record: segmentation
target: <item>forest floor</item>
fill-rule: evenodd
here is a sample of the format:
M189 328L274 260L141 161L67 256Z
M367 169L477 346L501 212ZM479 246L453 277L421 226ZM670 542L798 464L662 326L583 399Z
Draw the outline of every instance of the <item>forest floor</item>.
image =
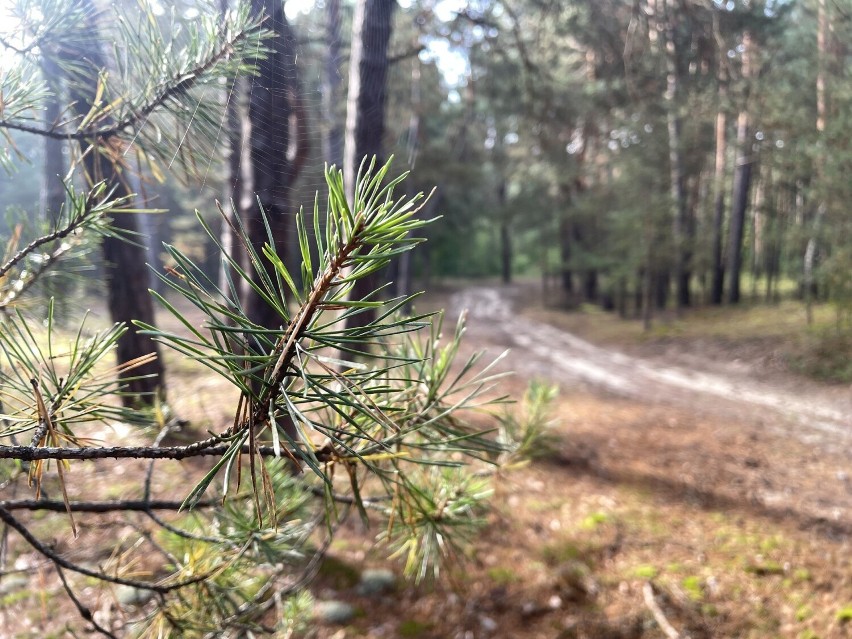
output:
M574 638L685 637L791 637L809 639L852 636L852 392L849 387L816 382L787 371L788 330L777 327L791 319L779 310L768 320L777 330L746 330L747 318L735 310L714 318L714 331L660 328L644 337L633 324L595 313L568 314L543 307L534 286L468 286L427 300L427 304L445 303L451 317L468 308L467 350L487 349L493 356L510 347L502 368L516 372L503 389L519 399L532 378L560 386L551 442L528 467L498 474L493 510L468 562L451 571L446 584L428 588L405 586L377 600L353 595L341 566L359 564L365 559L359 532L350 530L331 548L335 559L313 590L317 598L348 598L364 614L348 627L313 629L312 637ZM382 564L378 553L367 553L367 561ZM669 622L669 635L659 626Z
M511 348L499 366L513 372L500 391L520 400L532 379L558 385L560 393L551 408L554 424L531 464L498 472L492 508L467 560L448 568L439 584L415 586L399 579L394 589L372 596L361 594L357 585L364 567L401 569L370 543L375 534L355 520L343 527L310 590L317 601L343 601L353 605L356 616L345 625L313 623L308 638L415 637L424 639L563 638L787 637L801 639L852 637L852 392L849 387L816 382L790 372L786 363L791 342L789 325L805 321L786 307L763 313L759 324L747 311L727 310L662 323L648 336L635 324L593 311L569 314L542 306L536 286L468 286L441 289L422 301L426 308L447 307L449 323L465 307L469 313L463 356L485 348L492 357ZM0 581L0 638L45 636L62 625L83 626L45 567L22 563L21 570L31 574L29 588L6 590ZM200 432L229 423L234 398L223 382L201 374L184 360L168 355L169 385L176 411ZM98 526L83 531L83 553L97 545ZM127 465L115 491L133 480ZM100 554L110 552L104 537Z

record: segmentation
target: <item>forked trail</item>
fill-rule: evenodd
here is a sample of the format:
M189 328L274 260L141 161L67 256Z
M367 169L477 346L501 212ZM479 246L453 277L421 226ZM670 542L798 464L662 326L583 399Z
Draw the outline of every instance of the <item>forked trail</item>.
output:
M568 388L582 385L594 391L613 394L653 404L669 404L711 414L758 418L769 428L778 429L806 442L847 449L852 442L852 393L782 376L768 376L750 366L737 362L723 364L663 355L651 358L636 357L608 348L595 345L569 332L523 315L513 306L520 290L515 287L480 286L466 288L452 295L450 306L453 314L468 308L468 331L473 344L509 348L508 367L526 378L545 378Z

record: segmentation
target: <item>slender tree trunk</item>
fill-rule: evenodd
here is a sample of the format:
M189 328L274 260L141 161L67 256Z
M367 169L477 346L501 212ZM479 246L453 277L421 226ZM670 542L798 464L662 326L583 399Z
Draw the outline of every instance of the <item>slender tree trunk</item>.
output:
M60 216L66 201L64 179L67 169L63 152L65 145L62 140L46 137L43 141L44 157L42 180L40 191L40 210L42 219L53 225L60 224ZM62 114L63 105L62 86L62 71L55 59L46 54L41 61L42 75L53 93L44 100L44 121L46 128L52 128L59 124ZM68 313L68 303L73 289L70 282L45 278L45 296L53 298L58 319L64 319Z
M572 226L571 222L568 218L567 213L563 212L559 224L560 252L560 256L561 266L560 271L562 288L568 302L572 303L574 293L573 274L570 265L572 257L572 249L573 239Z
M354 193L356 176L362 161L375 156L379 162L382 157L382 140L384 133L386 86L388 67L387 53L391 32L392 16L395 0L357 0L353 25L344 151L344 175L347 194L351 198Z
M689 248L686 241L687 209L685 183L685 175L681 150L681 136L682 124L680 112L680 81L677 66L678 51L673 17L666 2L662 2L658 10L663 23L659 27L659 35L666 62L666 89L664 97L667 106L666 117L667 121L670 177L670 194L673 212L672 217L672 232L674 248L674 272L676 291L676 305L678 310L690 304Z
M247 119L247 115L242 113L241 96L245 94L244 79L238 77L223 93L223 99L226 104L226 117L225 124L227 165L228 171L223 194L223 212L228 218L221 220L220 242L224 253L229 256L243 268L248 268L245 252L241 243L237 238L237 230L239 226L239 214L241 201L244 196L241 169L243 133L243 124ZM238 279L234 277L234 271L222 260L219 273L219 286L222 291L230 294L236 302L246 294L243 290L230 290L232 282L236 287ZM229 9L229 0L220 0L220 11L223 21ZM251 168L248 162L245 168Z
M712 242L711 265L712 274L711 293L711 303L717 305L723 303L724 289L723 234L724 222L725 200L724 194L727 142L725 100L727 90L725 78L720 78L719 98L720 103L715 122L715 159L713 189L714 195L714 209L712 229Z
M356 4L353 25L346 124L344 143L344 180L347 197L353 199L358 171L365 158L368 164L373 156L379 165L382 161L382 144L384 129L387 74L389 65L387 53L392 27L392 17L395 0L359 0ZM355 282L352 294L353 299L361 299L373 293L377 287L376 273ZM351 317L350 326L366 324L375 317L375 311L370 310Z
M63 180L67 169L63 154L64 144L62 140L44 137L44 149L45 153L43 178L40 196L40 206L43 218L57 224L62 208L67 200ZM44 117L45 125L49 128L58 124L61 118L63 105L61 95L62 79L62 71L56 61L49 56L44 56L41 65L44 76L53 93L44 103Z
M754 191L753 213L752 218L753 222L751 266L752 278L752 298L757 299L758 280L763 274L766 217L764 211L766 176L759 176Z
M728 247L728 270L729 276L728 303L739 303L741 296L740 286L742 262L742 250L746 213L748 205L753 164L750 115L747 95L737 120L737 157L734 175L730 229ZM743 78L746 83L751 81L751 63L753 42L751 33L746 31L743 36L742 70Z
M422 102L421 62L418 56L412 60L411 75L411 88L410 92L411 110L407 134L407 164L410 170L414 169L419 151ZM397 295L409 295L413 289L412 282L412 269L413 251L406 251L397 258ZM411 189L408 193L409 198L414 195L413 182L407 181L407 188ZM432 196L435 201L441 196L437 193Z
M264 58L257 61L257 74L249 80L248 117L244 120L243 145L247 153L242 160L242 184L241 213L253 247L260 253L269 240L263 217L264 213L270 228L275 250L292 264L287 252L294 248L294 219L291 200L292 188L307 155L306 115L302 102L296 64L295 37L284 13L283 3L277 0L252 0L251 11L265 18L264 26L275 35L264 42L269 50ZM284 321L271 306L252 290L248 290L244 303L247 315L256 324L269 328L279 328ZM255 283L262 281L262 273L253 271ZM291 119L295 124L295 131L291 131Z
M498 188L498 204L500 212L500 225L499 223L500 245L501 277L503 284L509 284L512 280L512 246L510 225L506 208L507 199L506 194L507 191L505 178L503 178Z
M327 50L324 63L323 76L322 106L324 123L323 134L323 154L325 162L341 167L343 163L343 130L336 108L340 101L342 76L341 37L340 33L341 21L340 0L326 0L325 4L326 14L326 29L325 38Z
M815 164L815 180L818 190L822 188L825 160L824 156L826 115L826 74L827 40L829 27L826 6L826 0L817 0L818 15L817 26L817 53L818 59L816 85L816 125L817 137L820 142L818 155ZM817 240L827 207L824 198L820 193L816 214L810 236L807 243L803 263L803 283L807 322L810 326L813 322L814 271L817 252Z
M151 402L155 392L165 393L164 371L157 344L138 330L131 322L136 319L149 324L154 324L154 311L151 297L148 292L150 275L146 262L146 248L114 237L105 237L102 243L107 294L107 303L112 321L126 325L128 329L117 342L117 356L119 365L153 353L157 355L155 360L119 375L126 380L127 395L124 399L126 404ZM99 72L106 67L104 54L101 50L95 18L97 11L91 0L78 0L85 16L76 37L63 44L60 55L78 65L71 73L69 95L73 111L81 118L90 111L97 89ZM133 193L129 176L129 166L119 164L120 160L102 148L103 140L86 140L83 145L92 145L95 149L85 156L84 165L89 183L105 181L111 186L113 197L130 197ZM123 233L136 235L139 231L137 215L118 212L113 216L113 225Z

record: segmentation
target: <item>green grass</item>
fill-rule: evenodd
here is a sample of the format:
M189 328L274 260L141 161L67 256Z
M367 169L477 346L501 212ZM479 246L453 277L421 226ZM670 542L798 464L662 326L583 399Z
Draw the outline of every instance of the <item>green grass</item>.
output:
M839 623L845 624L852 621L852 603L841 608L836 614L836 618Z

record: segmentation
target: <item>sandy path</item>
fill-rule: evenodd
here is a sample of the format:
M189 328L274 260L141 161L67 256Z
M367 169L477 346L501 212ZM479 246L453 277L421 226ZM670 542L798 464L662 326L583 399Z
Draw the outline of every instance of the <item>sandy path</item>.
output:
M705 368L686 367L665 357L640 358L593 344L559 328L513 313L512 300L518 290L511 287L466 287L451 298L451 311L468 310L468 330L474 343L513 349L508 358L509 367L526 377L544 377L567 387L584 385L593 389L648 402L670 404L710 413L757 417L769 427L779 428L809 443L847 447L852 441L852 393L839 394L828 392L817 384L801 383L791 387L788 380L774 382L763 375L758 381L746 366L738 365L723 371L709 365Z

